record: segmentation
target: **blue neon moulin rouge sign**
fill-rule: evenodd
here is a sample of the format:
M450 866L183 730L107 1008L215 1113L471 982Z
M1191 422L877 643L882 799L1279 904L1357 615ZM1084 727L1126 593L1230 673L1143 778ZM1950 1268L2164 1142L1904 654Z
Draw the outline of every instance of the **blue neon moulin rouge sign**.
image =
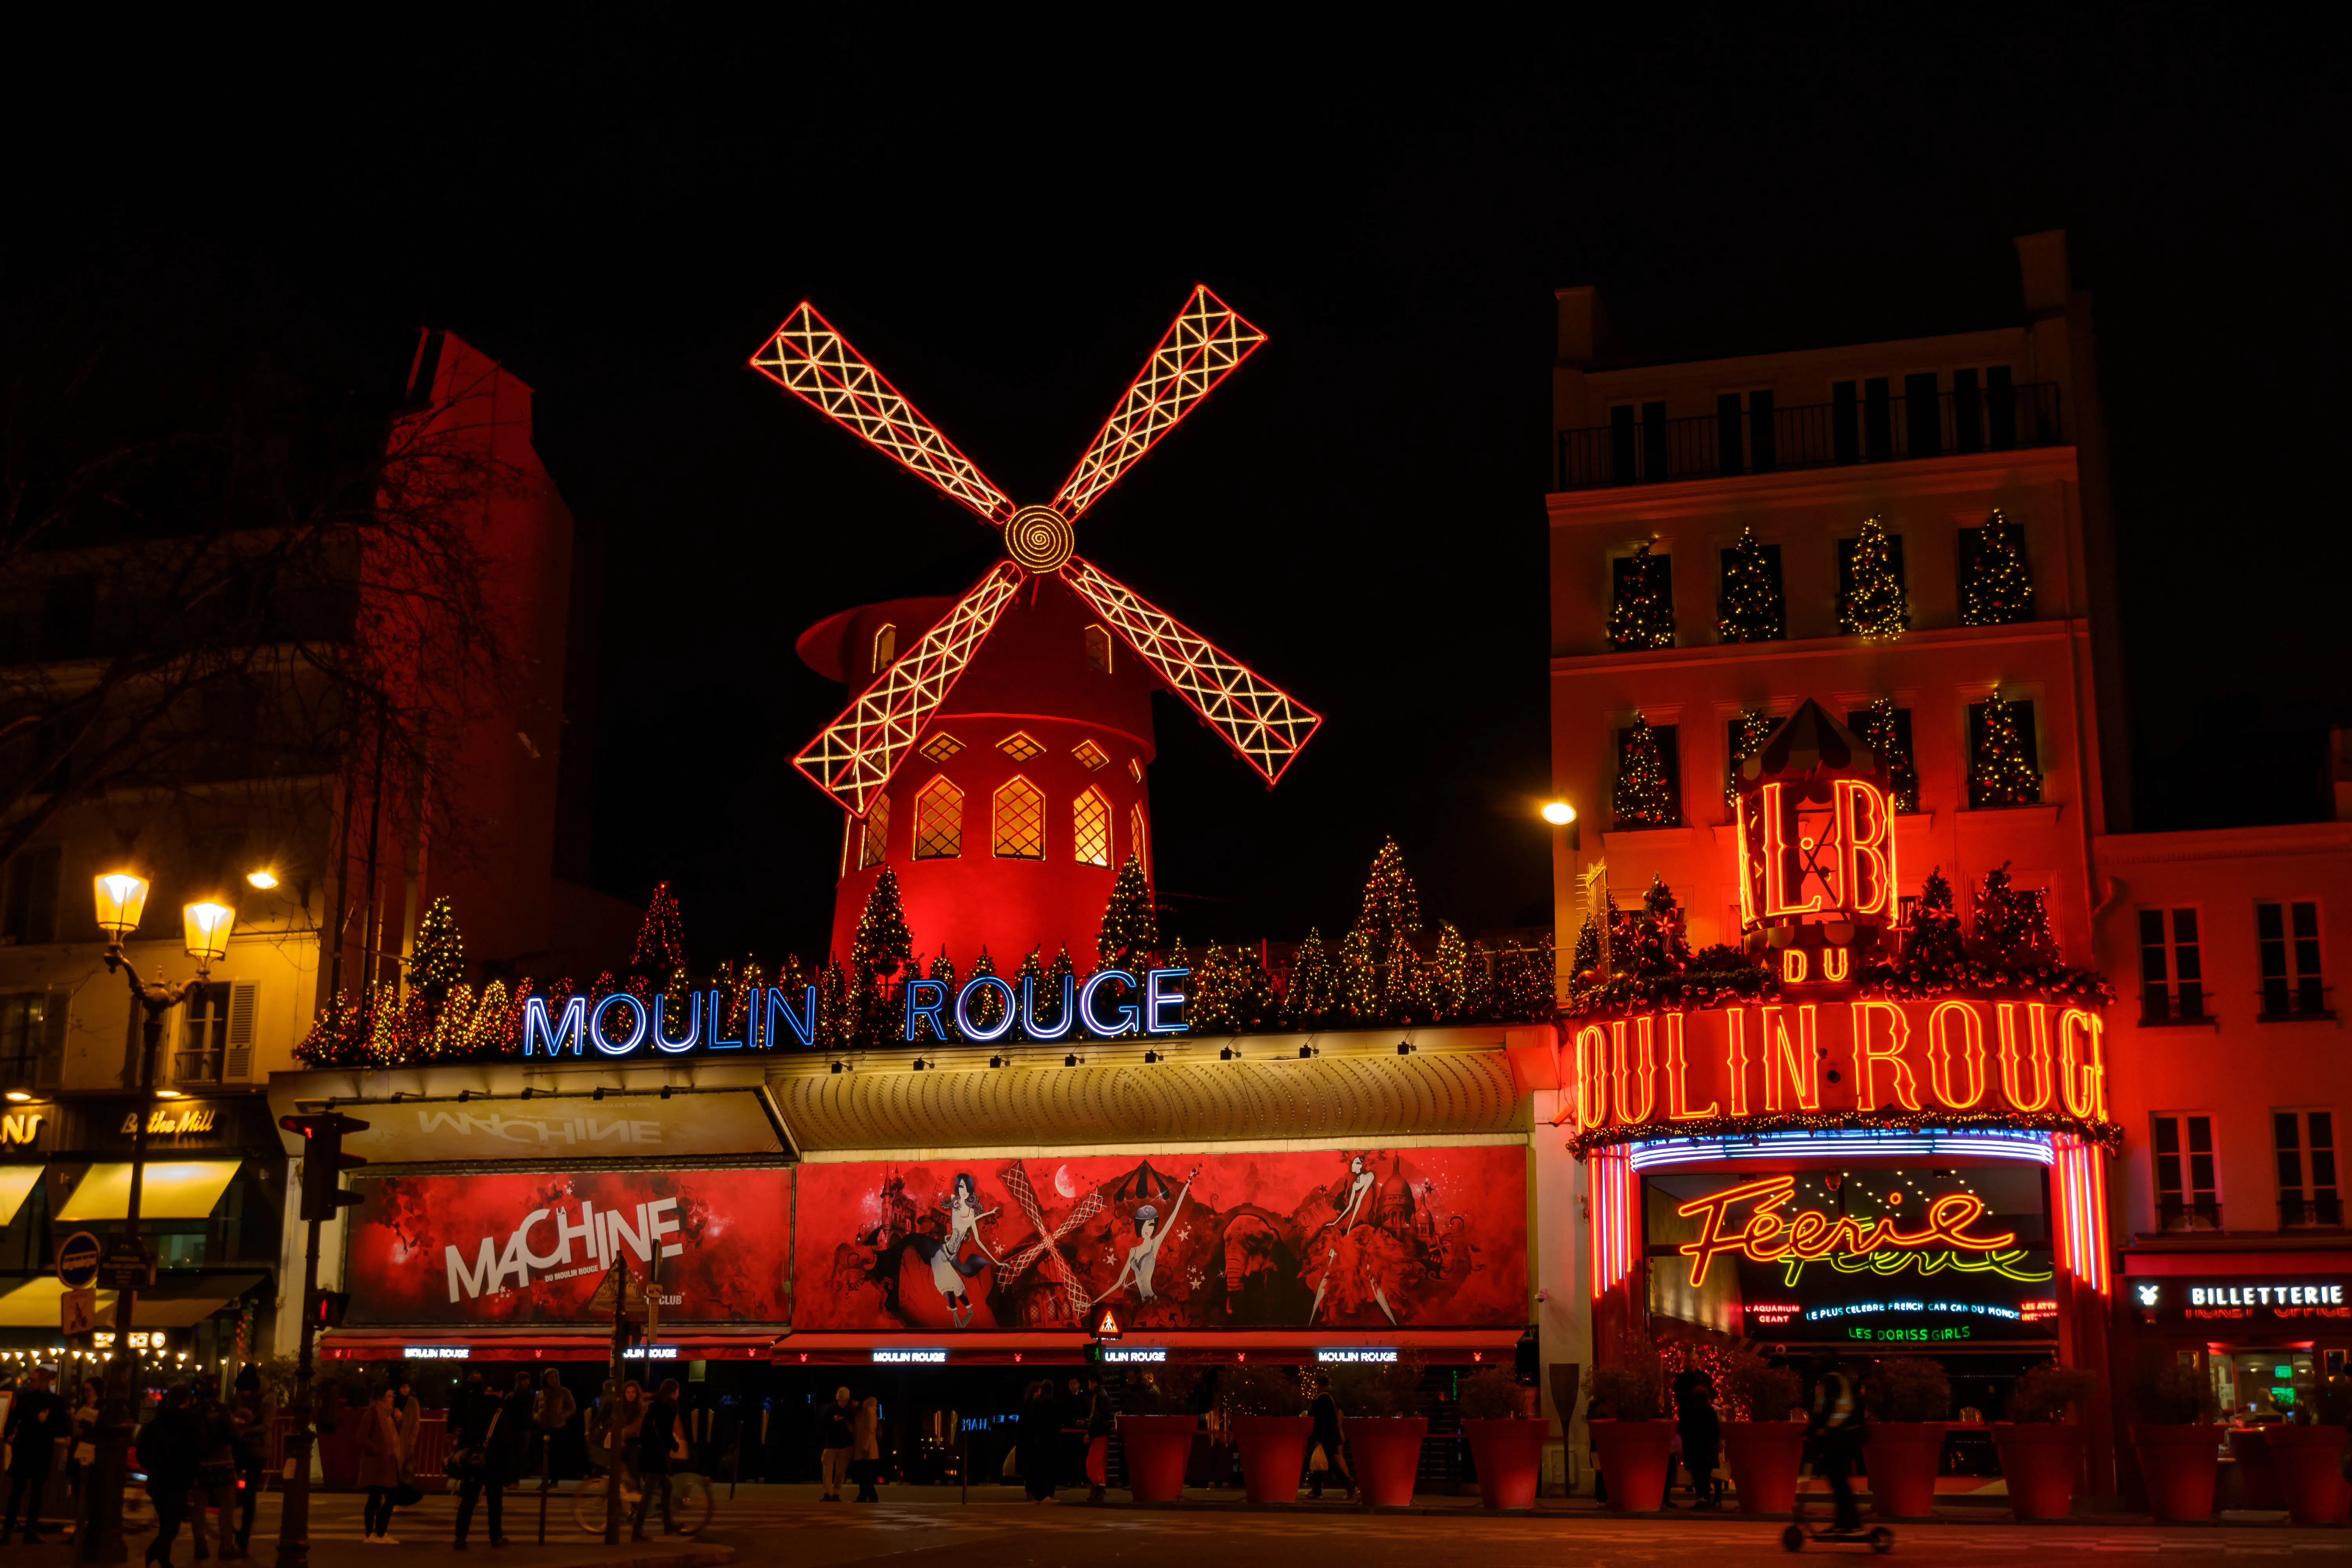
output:
M1096 972L1081 984L1073 974L1061 977L1056 1007L1041 1016L1034 976L1015 983L995 975L974 975L952 994L944 981L914 978L904 984L904 1039L917 1042L926 1023L935 1039L986 1044L1006 1037L1018 1023L1024 1039L1055 1042L1082 1027L1086 1037L1109 1039L1134 1034L1169 1036L1185 1032L1184 997L1175 985L1192 973L1188 968L1150 969L1141 976L1112 967ZM649 1001L621 991L598 999L571 996L552 1011L544 996L525 999L521 1055L627 1057L647 1049L667 1055L740 1049L766 1050L790 1045L815 1047L818 993L813 984L795 994L778 987L763 987L746 1009L736 1037L728 1036L726 994L719 989L688 991L681 1016L672 1015L669 997L656 993ZM995 998L993 1024L979 1021L986 994Z

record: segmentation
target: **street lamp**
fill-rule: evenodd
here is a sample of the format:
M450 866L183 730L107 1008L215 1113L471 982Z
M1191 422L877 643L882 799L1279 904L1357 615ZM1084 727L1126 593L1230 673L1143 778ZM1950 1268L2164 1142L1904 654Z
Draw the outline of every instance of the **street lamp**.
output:
M138 1243L149 1126L156 1098L155 1062L166 1015L206 981L212 964L225 957L236 911L224 902L207 899L186 904L183 911L186 952L197 963L196 976L173 985L159 978L143 984L124 954L124 943L139 925L152 884L132 871L99 874L92 881L96 922L108 938L104 957L109 970L124 973L134 1007L143 1015L139 1093L134 1117L131 1182L123 1235L126 1253L136 1249L152 1271L152 1256ZM138 1291L137 1279L117 1280L114 1332L116 1352L107 1369L107 1394L94 1435L97 1453L85 1526L89 1534L80 1557L87 1562L119 1563L127 1560L121 1524L129 1446L136 1415L134 1401L136 1353L131 1347Z
M1563 800L1556 800L1546 803L1541 809L1541 815L1546 821L1555 826L1566 826L1574 822L1578 816L1572 805Z

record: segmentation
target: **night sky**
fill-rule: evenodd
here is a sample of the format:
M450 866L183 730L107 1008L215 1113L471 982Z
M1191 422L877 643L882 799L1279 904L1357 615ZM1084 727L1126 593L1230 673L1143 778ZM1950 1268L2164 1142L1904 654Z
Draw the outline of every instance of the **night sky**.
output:
M844 698L791 653L811 621L903 585L976 577L993 548L971 517L744 368L791 305L806 296L1016 500L1048 497L1194 281L1207 281L1272 341L1079 524L1078 548L1329 717L1274 795L1170 698L1159 699L1158 869L1188 938L1336 931L1384 832L1400 839L1432 912L1477 931L1548 920L1545 532L1552 288L1594 281L1634 357L1679 357L1954 330L2017 317L2013 234L2069 228L2078 282L2097 291L2144 823L2281 816L2315 792L2313 735L2346 717L2344 444L2342 14L2097 7L1988 33L1832 10L1777 28L1697 8L1425 36L1418 14L1353 12L1290 35L1191 10L1102 32L918 18L624 35L580 22L522 35L404 16L364 43L167 39L15 107L3 286L135 248L194 247L386 342L425 322L467 336L537 387L538 441L600 565L593 879L631 900L674 878L696 959L817 947L830 908L839 815L787 762Z

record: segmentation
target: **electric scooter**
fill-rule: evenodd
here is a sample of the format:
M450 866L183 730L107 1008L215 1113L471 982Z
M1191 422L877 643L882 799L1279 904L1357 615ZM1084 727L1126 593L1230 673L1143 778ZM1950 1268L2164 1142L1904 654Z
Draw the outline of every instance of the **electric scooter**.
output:
M1848 1531L1838 1531L1832 1522L1807 1509L1807 1478L1801 1476L1792 1502L1792 1520L1781 1534L1781 1543L1787 1552L1801 1552L1809 1541L1828 1544L1865 1544L1875 1553L1885 1553L1892 1551L1895 1537L1891 1528L1881 1525Z

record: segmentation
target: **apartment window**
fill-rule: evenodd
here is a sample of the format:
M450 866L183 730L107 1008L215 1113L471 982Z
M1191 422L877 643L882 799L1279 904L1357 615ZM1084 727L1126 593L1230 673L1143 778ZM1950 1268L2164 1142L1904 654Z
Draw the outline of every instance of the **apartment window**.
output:
M912 856L916 859L959 858L961 853L961 819L964 797L962 790L942 775L927 783L915 797Z
M1074 857L1078 863L1105 867L1110 863L1111 809L1108 801L1098 789L1090 787L1076 797L1073 804Z
M861 869L881 865L885 858L890 813L890 800L887 794L877 794L872 803L861 830L858 866Z
M1090 625L1085 628L1085 645L1087 667L1091 672L1110 673L1113 668L1113 653L1110 637L1102 626Z
M1845 725L1873 748L1880 762L1888 769L1897 813L1911 814L1919 811L1919 795L1914 750L1911 710L1894 706L1891 699L1882 699L1868 708L1847 711Z
M54 1086L60 1079L68 993L59 990L0 994L0 1088L15 1089Z
M1045 795L1023 776L1016 775L997 788L992 799L992 854L1003 858L1042 859L1044 856Z
M886 624L877 631L873 642L871 669L873 673L880 673L895 661L897 655L897 630L894 624Z
M1970 704L1968 710L1969 804L1973 810L2040 804L2042 782L2033 703L2029 700L1998 703Z
M1864 453L1868 461L1880 461L1894 458L1892 400L1889 377L1866 378L1863 385L1863 416Z
M2262 982L2262 1021L2310 1016L2333 1016L2326 1005L2326 987L2323 984L2316 902L2306 900L2256 903L2257 931Z
M1834 462L1843 465L1858 463L1861 457L1858 418L1857 382L1848 380L1832 383L1832 448Z
M224 981L199 984L183 1005L184 1021L181 1043L171 1067L173 1082L181 1084L206 1084L222 1082L231 1006L231 984Z
M0 878L0 945L42 944L56 942L61 845L36 845L17 853L6 865L5 878Z
M1619 484L1662 480L1669 476L1666 406L1663 400L1617 405L1611 409L1612 481Z
M1746 535L1739 544L1720 551L1718 583L1718 635L1725 642L1778 640L1787 634L1780 545L1757 542Z
M1850 633L1856 629L1852 605L1854 586L1853 558L1861 539L1839 539L1837 542L1838 575L1838 623L1841 633ZM1905 565L1904 539L1901 534L1889 531L1884 534L1889 563L1896 587L1902 595L1906 607L1901 623L1908 627L1907 601L1907 577Z
M1907 374L1905 383L1905 407L1907 456L1916 458L1937 455L1941 448L1941 402L1937 374L1930 372Z
M2331 1111L2284 1110L2273 1112L2274 1145L2282 1228L2341 1226L2342 1216L2333 1137L2333 1119Z
M2011 367L2002 365L1983 368L1960 368L1952 372L1953 442L1955 450L1965 453L2010 447L2015 445L2015 405Z
M1993 521L1980 527L1963 527L1957 531L1961 624L1972 626L2018 623L2033 619L2033 594L2023 525L2002 521L1996 510Z
M1617 731L1618 776L1612 797L1612 810L1618 830L1633 830L1678 826L1682 822L1679 797L1679 755L1676 726L1639 723Z
M1607 625L1612 647L1621 651L1672 647L1675 637L1671 555L1653 552L1653 547L1644 544L1633 554L1612 560L1612 601Z
M2158 1114L2153 1120L2155 1194L2158 1229L2168 1231L2220 1227L2216 1160L2210 1115L2195 1113Z
M2199 916L2195 908L2169 909L2142 909L2138 910L2142 982L2141 1021L2144 1025L2206 1021L2206 994L2202 986Z

